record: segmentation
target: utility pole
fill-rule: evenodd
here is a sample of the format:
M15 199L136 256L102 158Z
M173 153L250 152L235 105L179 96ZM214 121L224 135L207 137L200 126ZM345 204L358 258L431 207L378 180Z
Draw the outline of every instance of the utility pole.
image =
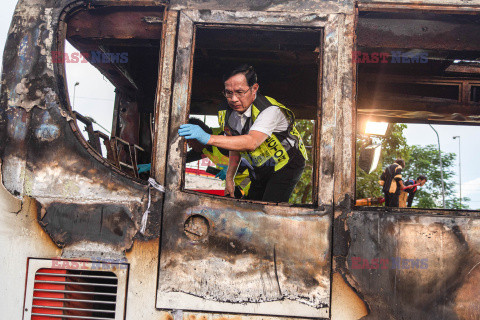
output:
M443 208L446 209L445 200L445 191L444 184L443 171L443 167L441 153L440 145L440 141L438 133L435 129L430 123L429 126L433 129L437 136L438 144L438 150L440 165L441 174L442 190L442 196Z
M81 83L77 82L74 85L73 92L73 96L72 107L72 111L73 111L75 103L75 99L76 87Z
M459 168L459 185L460 203L460 209L462 205L462 187L461 170L461 141L460 136L454 136L453 139L457 139L458 137L458 144L459 152L458 150Z

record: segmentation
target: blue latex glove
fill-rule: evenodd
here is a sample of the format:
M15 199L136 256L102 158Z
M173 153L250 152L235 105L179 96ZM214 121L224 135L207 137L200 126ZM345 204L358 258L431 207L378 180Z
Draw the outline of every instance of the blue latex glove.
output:
M226 178L227 171L228 169L228 165L217 165L217 167L222 168L222 170L218 172L215 176L215 178L220 178L218 179L225 180Z
M201 143L201 144L206 145L208 142L210 138L210 134L206 133L200 126L192 124L183 124L178 131L179 135L186 138L187 139L195 139Z
M138 173L140 173L147 172L151 170L151 164L149 163L147 164L141 164L137 165Z

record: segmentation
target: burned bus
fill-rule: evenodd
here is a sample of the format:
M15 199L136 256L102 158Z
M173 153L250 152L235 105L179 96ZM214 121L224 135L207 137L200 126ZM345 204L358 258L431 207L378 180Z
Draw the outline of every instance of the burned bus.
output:
M439 208L391 208L362 205L355 196L358 147L357 136L367 121L394 123L479 126L480 122L480 0L445 0L308 0L250 1L144 0L20 0L15 8L4 52L0 102L0 113L2 305L5 319L281 319L293 318L326 319L480 319L480 221L476 210ZM201 168L186 164L187 144L176 132L191 116L215 123L219 105L224 101L222 74L227 68L244 63L256 66L262 92L290 107L302 127L309 160L293 199L284 204L223 197L222 182ZM67 63L90 63L114 88L109 133L94 129L95 118L74 108L75 100L67 91L78 86L66 71ZM67 44L75 49L74 55L64 51Z

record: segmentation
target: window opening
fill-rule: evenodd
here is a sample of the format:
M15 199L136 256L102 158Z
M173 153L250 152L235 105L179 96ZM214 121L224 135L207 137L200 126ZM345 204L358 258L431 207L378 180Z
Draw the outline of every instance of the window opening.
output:
M475 137L480 136L480 126L473 126L428 124L396 123L388 123L389 128L385 134L365 134L364 128L367 123L380 123L366 119L361 119L358 124L357 141L356 190L356 204L362 206L386 206L387 196L381 181L399 198L399 207L405 207L409 206L424 209L443 208L443 198L445 198L445 209L453 209L480 210L480 175L475 154L480 144ZM392 167L397 159L404 159L405 165L401 171L395 171ZM406 190L397 190L398 186L391 178L399 174ZM419 179L423 175L427 180L422 184L423 178ZM438 144L440 138L440 154ZM385 175L386 168L390 169Z
M471 94L470 101L473 102L480 102L480 86L472 86L471 89Z
M158 78L158 65L162 31L163 9L141 8L96 8L80 11L67 18L66 53L51 53L55 63L65 63L66 75L70 97L70 104L78 125L89 145L114 166L134 178L148 179L151 165L155 95Z
M424 13L361 12L359 17L358 48L353 57L358 66L357 133L356 146L356 206L385 206L385 202L394 207L406 207L410 196L411 207L426 209L440 209L480 210L480 173L476 165L476 151L480 146L477 138L480 133L478 83L480 76L474 65L480 56L480 46L471 43L470 32L477 33L478 24L474 18L467 15L447 15ZM388 31L398 30L398 25L409 25L409 30L400 35ZM398 165L393 163L398 159L403 159L405 164L400 173ZM418 36L426 23L430 26L423 36ZM367 124L378 131L366 132ZM419 183L421 176L426 176L426 184ZM447 24L450 31L444 32Z
M218 108L227 101L222 92L224 88L223 75L238 66L244 64L252 65L256 71L260 88L258 94L274 98L292 111L295 116L296 127L302 139L307 157L305 168L288 201L292 204L312 204L313 180L312 176L313 158L312 150L315 143L315 132L317 128L315 122L318 97L318 67L321 34L319 30L303 29L277 29L207 28L197 27L192 82L192 90L189 119L195 118L205 122L213 134L225 134L220 127L218 119ZM228 166L220 161L216 163L202 151L201 146L197 146L197 158L192 157L195 148L189 139L188 145L185 174L185 189L188 190L223 196L225 188L224 176ZM248 162L244 156L236 176L236 198L248 198L252 168L248 169ZM228 150L221 150L224 154L228 163Z
M65 53L65 65L69 96L72 110L76 116L77 122L83 136L97 151L101 151L102 156L106 157L107 149L104 143L98 143L106 140L100 138L106 135L111 136L112 119L115 96L115 88L112 83L99 72L86 58L80 57L80 53L66 40Z

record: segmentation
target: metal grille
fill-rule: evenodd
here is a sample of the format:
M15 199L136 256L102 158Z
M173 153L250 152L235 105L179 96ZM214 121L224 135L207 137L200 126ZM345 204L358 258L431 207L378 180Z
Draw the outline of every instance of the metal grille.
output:
M102 270L92 270L92 262L72 262L63 264L57 260L35 260L39 261L51 261L52 265L69 266L76 263L77 268L73 269L67 268L37 268L35 272L28 280L33 280L33 284L27 283L27 293L31 289L31 296L26 299L24 319L39 320L80 319L98 320L113 319L123 319L123 316L116 314L118 309L123 314L123 308L118 308L117 303L124 304L124 300L118 299L119 287L119 280L115 271L105 271L104 267L120 270L119 266L127 265L101 263L93 264L93 268ZM126 284L122 281L122 287ZM125 296L124 292L121 297Z

